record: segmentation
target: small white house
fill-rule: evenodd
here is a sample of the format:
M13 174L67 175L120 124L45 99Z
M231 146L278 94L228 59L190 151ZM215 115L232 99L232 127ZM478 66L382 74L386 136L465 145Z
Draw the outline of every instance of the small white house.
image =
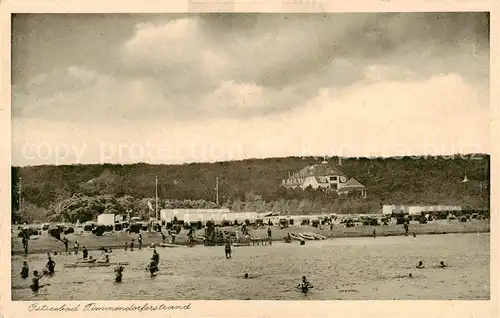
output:
M115 223L115 215L113 214L99 214L97 218L97 225L106 225L104 226L114 225Z

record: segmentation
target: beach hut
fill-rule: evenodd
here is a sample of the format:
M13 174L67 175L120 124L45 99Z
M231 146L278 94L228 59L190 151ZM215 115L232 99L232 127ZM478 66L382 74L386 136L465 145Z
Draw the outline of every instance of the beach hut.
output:
M97 225L112 226L114 226L115 222L115 214L106 214L104 213L97 216Z
M395 210L395 206L393 205L383 205L382 212L383 215L392 215L394 210Z

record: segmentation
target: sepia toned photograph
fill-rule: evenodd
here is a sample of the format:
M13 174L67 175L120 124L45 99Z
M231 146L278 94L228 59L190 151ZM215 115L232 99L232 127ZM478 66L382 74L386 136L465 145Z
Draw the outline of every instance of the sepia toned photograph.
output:
M11 17L11 269L12 301L179 300L490 300L490 16L489 12L324 13L169 13L141 14L13 13Z

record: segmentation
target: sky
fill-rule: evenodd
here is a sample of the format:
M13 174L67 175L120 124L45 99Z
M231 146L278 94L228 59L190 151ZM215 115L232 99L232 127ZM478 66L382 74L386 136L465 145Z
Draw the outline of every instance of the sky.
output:
M292 156L378 156L469 153L489 153L490 126L489 81L489 15L484 13L395 13L225 14L18 14L12 18L12 164L17 166L48 164L127 163L142 162L170 164L192 162Z

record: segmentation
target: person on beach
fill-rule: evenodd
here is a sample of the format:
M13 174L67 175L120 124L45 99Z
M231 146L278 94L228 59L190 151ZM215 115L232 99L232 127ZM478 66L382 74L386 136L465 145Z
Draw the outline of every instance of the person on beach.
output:
M118 265L120 266L115 267L114 271L115 273L115 282L117 283L121 283L122 281L122 279L124 268L122 265Z
M23 279L26 279L29 275L29 269L27 261L23 261L23 266L20 274Z
M65 237L63 240L63 241L65 248L65 253L68 253L68 248L69 242L67 238Z
M28 254L28 244L29 238L28 234L24 234L22 240L23 247L25 255L26 254Z
M300 284L297 286L303 293L307 293L309 290L310 289L314 287L307 281L306 276L302 276L302 280Z
M76 241L75 240L74 247L75 255L77 255L79 250L79 243Z
M85 245L82 250L83 256L84 261L86 258L87 260L88 255L88 251Z
M424 266L422 261L419 261L418 265L415 267L420 269L426 267Z
M40 288L44 286L39 284L39 281L44 275L43 271L40 275L39 275L37 270L34 270L33 273L32 283L30 286L30 287L34 293L38 292Z
M231 258L231 252L232 254L230 242L226 242L225 249L225 251L226 259Z
M268 237L269 245L272 245L272 232L270 227L268 227L268 232L267 230Z
M134 249L134 239L132 239L130 245L130 250L133 251Z
M47 261L46 267L48 270L49 274L54 274L55 270L55 265L56 265L55 263L49 255L48 259L48 263Z
M138 239L138 248L141 249L142 249L142 234L139 234Z

